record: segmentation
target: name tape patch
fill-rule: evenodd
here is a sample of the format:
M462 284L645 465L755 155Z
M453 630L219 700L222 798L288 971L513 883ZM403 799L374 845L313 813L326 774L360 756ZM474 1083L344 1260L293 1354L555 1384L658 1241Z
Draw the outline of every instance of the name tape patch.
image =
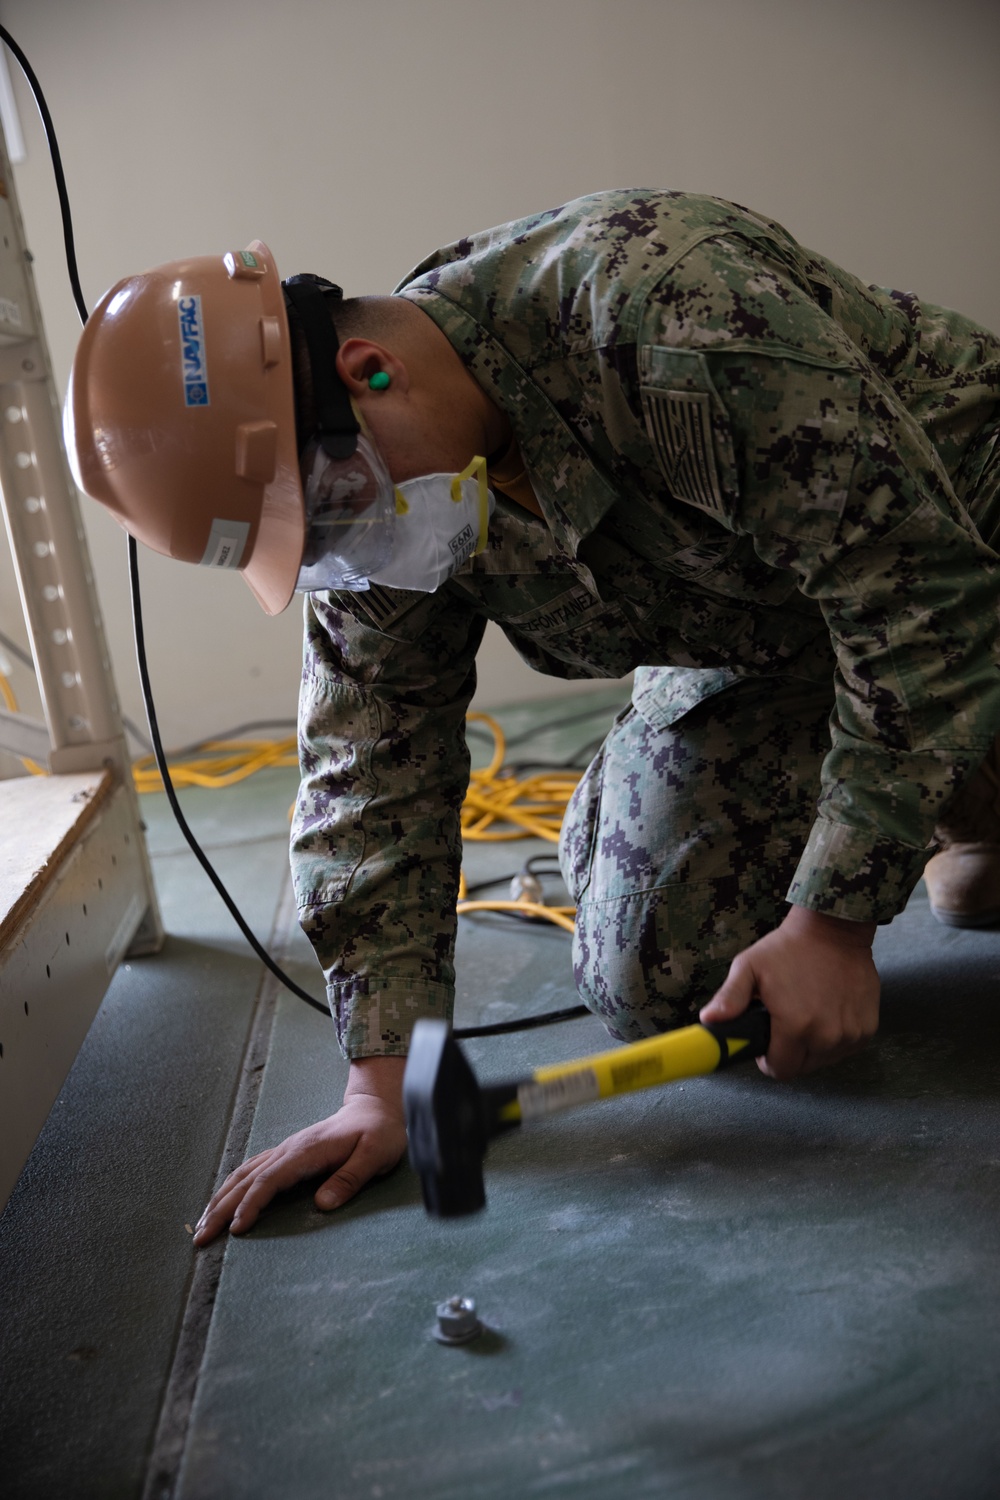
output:
M191 295L178 299L178 309L185 404L189 407L205 406L210 405L204 328L200 295Z

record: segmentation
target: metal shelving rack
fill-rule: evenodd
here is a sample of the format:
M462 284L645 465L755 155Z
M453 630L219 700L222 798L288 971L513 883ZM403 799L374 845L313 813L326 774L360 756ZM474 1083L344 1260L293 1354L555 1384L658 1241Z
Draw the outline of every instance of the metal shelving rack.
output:
M123 955L151 954L162 946L163 934L79 506L62 445L60 410L6 145L0 129L0 497L45 715L44 726L16 715L0 714L0 745L45 761L51 774L0 781L0 1207L6 1202Z

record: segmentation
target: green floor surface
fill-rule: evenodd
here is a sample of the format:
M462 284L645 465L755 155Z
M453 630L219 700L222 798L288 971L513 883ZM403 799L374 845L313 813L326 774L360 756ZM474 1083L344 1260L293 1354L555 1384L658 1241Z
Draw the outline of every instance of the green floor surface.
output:
M932 922L922 892L877 943L885 995L881 1039L864 1055L795 1085L774 1085L752 1068L609 1102L504 1136L487 1156L487 1211L461 1223L430 1221L405 1166L332 1216L317 1212L306 1189L287 1195L250 1234L225 1246L215 1298L199 1310L182 1296L192 1253L182 1224L197 1214L220 1157L258 975L181 855L159 853L155 866L173 938L164 957L119 975L0 1228L7 1263L0 1475L7 1496L138 1497L155 1455L148 1493L188 1500L332 1500L680 1497L703 1500L991 1500L1000 1490L1000 1294L996 1269L1000 1242L999 933L957 932ZM574 1003L567 937L489 917L460 922L458 1025ZM257 1150L334 1108L345 1074L328 1021L282 992L266 1029L248 1149ZM266 931L277 907L289 782L275 773L215 801L214 840L231 839L236 807L243 845L219 851ZM590 1018L540 1032L466 1044L477 1073L491 1079L606 1045L604 1030ZM467 1348L444 1348L431 1337L435 1303L454 1293L474 1296L489 1333ZM515 868L532 844L469 848L469 879ZM288 954L296 977L318 988L304 940L293 933ZM555 712L537 707L504 721L512 731ZM171 1351L184 1317L187 1385ZM176 847L177 838L157 820L153 847ZM164 1393L173 1398L169 1421L155 1425Z

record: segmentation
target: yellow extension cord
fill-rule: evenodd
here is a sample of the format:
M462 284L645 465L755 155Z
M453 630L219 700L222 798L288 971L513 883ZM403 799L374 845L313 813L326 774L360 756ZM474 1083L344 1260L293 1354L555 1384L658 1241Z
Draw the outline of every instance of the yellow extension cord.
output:
M202 755L168 762L171 779L177 788L195 786L206 788L224 789L246 779L258 771L273 767L296 767L298 763L296 741L293 736L280 740L208 740L199 747ZM153 755L149 754L133 762L133 777L137 792L148 793L162 791L162 781Z
M485 724L494 736L494 750L488 766L471 772L470 783L461 811L461 830L464 841L500 842L535 837L556 844L567 806L582 771L549 771L521 778L504 769L506 742L500 725L488 714L469 712L467 719ZM201 754L167 763L176 788L192 786L225 789L268 767L297 767L297 741L290 737L280 740L208 740L199 747ZM547 920L573 934L574 907L553 907L528 900L466 900L467 882L462 871L457 909L459 915L477 911L510 911ZM138 793L162 791L162 782L153 755L146 755L133 762L133 779ZM19 712L16 697L8 679L0 673L0 694L10 712ZM34 775L47 775L45 768L24 757L23 764Z
M8 710L12 713L19 713L19 706L12 686L4 674L0 672L0 696ZM32 759L25 757L21 757L22 763L31 774L37 776L44 776L48 774L47 770Z
M464 840L502 842L533 836L557 844L565 810L582 773L577 771L548 771L521 779L503 768L506 746L501 726L487 714L469 713L468 720L486 724L494 737L494 752L489 764L481 770L473 770L461 814L461 827ZM502 901L467 901L464 870L460 878L458 914L476 911L510 911L546 919L572 934L574 930L574 907L551 907L525 899Z

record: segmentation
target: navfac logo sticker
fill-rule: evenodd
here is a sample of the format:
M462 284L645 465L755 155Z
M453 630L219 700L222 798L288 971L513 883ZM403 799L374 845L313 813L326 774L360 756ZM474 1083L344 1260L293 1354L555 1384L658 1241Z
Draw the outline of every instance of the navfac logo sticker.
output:
M192 295L178 299L178 307L182 360L182 373L186 405L190 407L209 405L205 341L200 296Z

